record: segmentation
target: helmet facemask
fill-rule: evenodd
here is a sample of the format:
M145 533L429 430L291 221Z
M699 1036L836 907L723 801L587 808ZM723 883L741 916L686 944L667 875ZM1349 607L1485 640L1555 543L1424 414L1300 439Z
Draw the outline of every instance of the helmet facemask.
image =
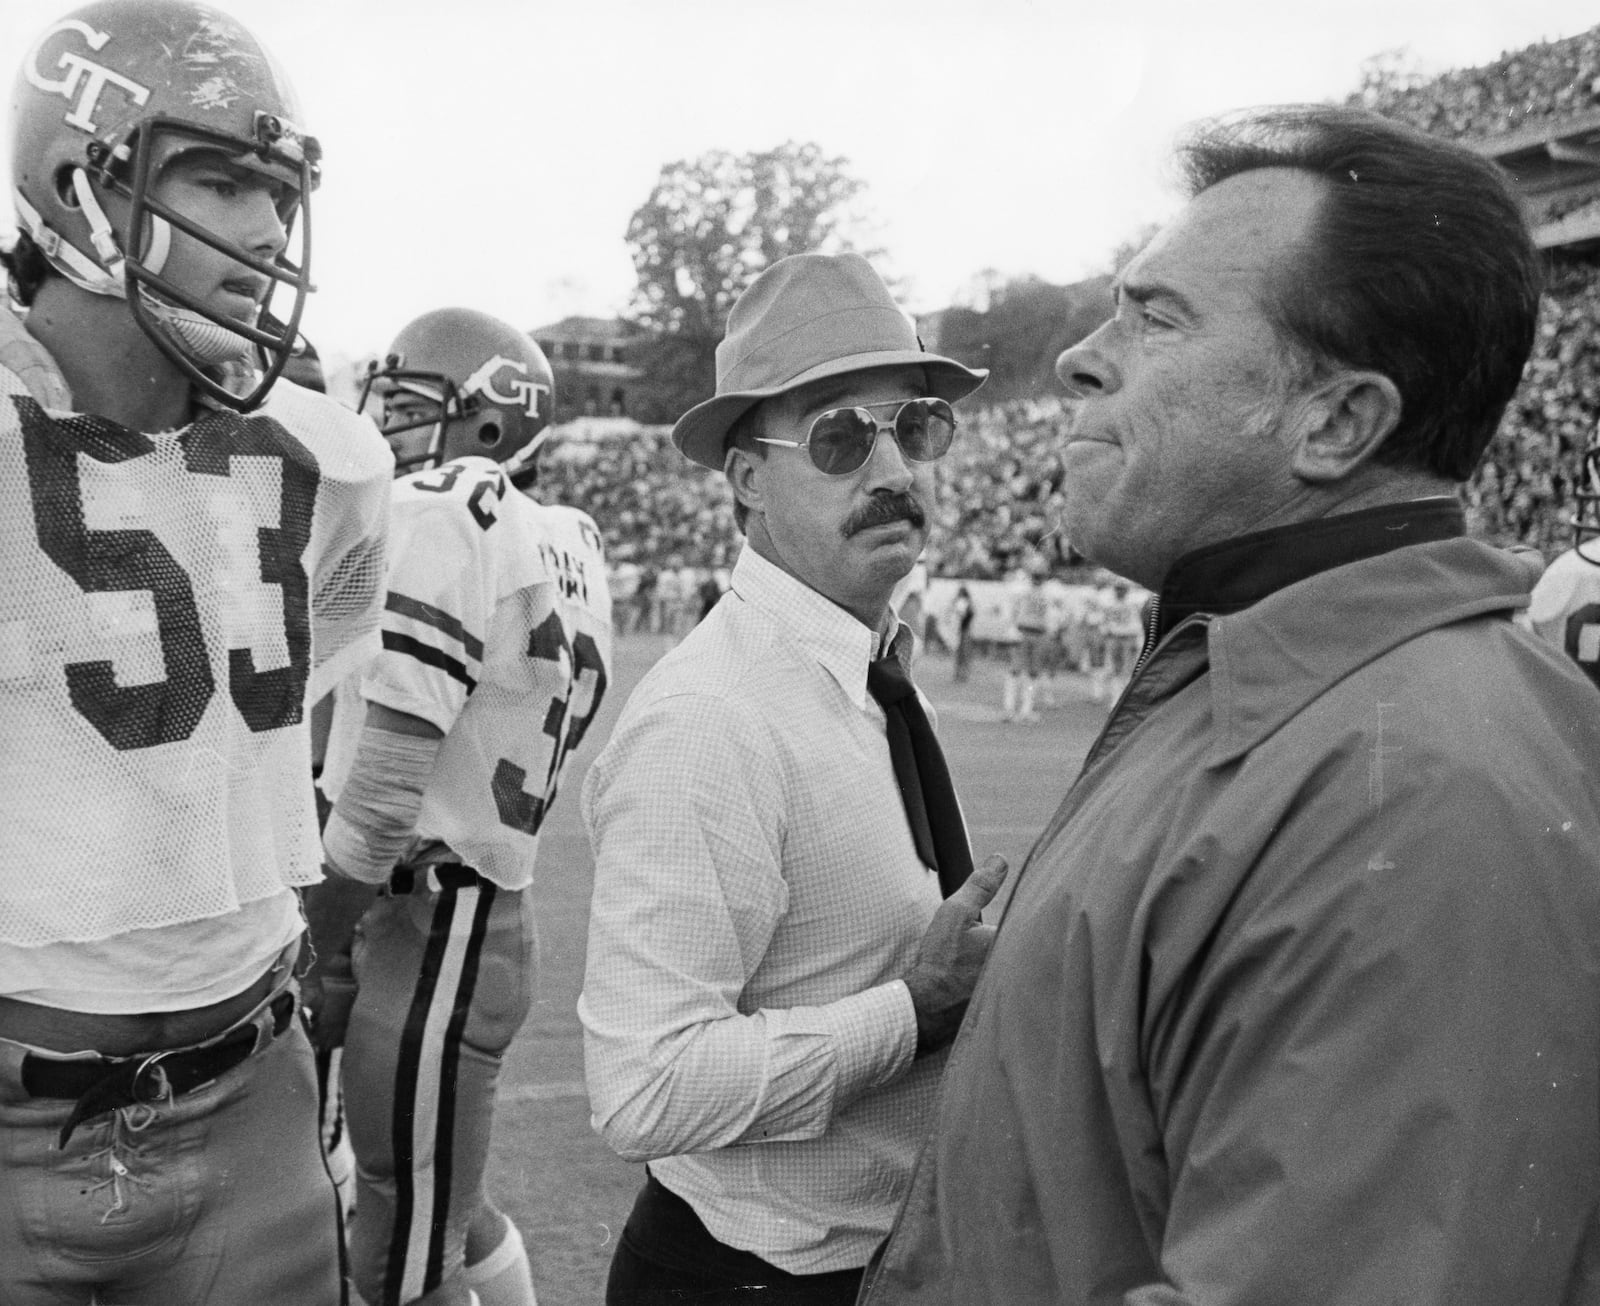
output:
M358 411L367 412L369 400L376 396L384 406L378 426L396 458L396 475L437 467L442 461L447 427L451 421L467 415L469 405L463 402L453 382L441 373L404 368L399 356L391 354L381 364L376 360L369 365L357 404ZM389 397L397 393L413 395L425 401L426 410L412 416L391 413ZM431 428L429 439L420 452L406 453L394 437L425 427Z
M245 412L258 406L283 370L295 347L306 296L315 288L310 281L311 231L308 193L317 185L319 150L316 139L303 136L277 116L256 111L254 144L159 114L143 121L133 139L130 183L120 182L117 154L97 141L88 147L95 181L131 201L126 229L121 235L121 260L129 307L142 330L193 384L218 403ZM288 187L279 217L292 234L298 227L297 258L266 259L214 233L157 199L152 192L161 167L196 149L215 151L231 162L276 177ZM293 298L285 319L263 308L253 324L214 313L161 275L172 227L271 280L267 304L274 303L279 287L288 287ZM152 233L148 252L135 234L148 230ZM242 388L235 379L250 373Z

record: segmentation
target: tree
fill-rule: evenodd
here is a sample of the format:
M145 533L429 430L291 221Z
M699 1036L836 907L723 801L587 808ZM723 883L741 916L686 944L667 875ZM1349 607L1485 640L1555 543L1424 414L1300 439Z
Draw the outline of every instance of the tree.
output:
M638 280L631 304L631 319L647 335L635 352L639 363L654 381L666 417L675 416L714 392L714 355L733 302L764 268L788 254L811 251L836 252L852 249L865 224L856 207L866 184L850 174L847 159L829 156L815 143L786 142L768 151L739 154L719 150L664 166L647 201L631 217L626 236Z
M1110 315L1109 276L1099 276L1065 286L1052 284L1031 273L1006 279L990 277L987 311L956 305L939 316L936 350L971 366L988 367L991 377L977 397L979 403L996 403L1058 392L1052 368L1060 353L1092 332Z
M1007 279L1001 271L993 267L986 267L971 277L966 284L956 291L953 300L953 308L970 311L980 315L987 312L996 296L1003 292Z

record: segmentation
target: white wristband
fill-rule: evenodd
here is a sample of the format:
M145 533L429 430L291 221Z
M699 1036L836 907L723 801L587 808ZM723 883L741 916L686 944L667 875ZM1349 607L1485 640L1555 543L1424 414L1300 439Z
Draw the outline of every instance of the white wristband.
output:
M328 820L323 839L325 857L338 872L369 884L385 884L399 858L413 835L427 782L431 776L442 736L421 736L391 732L369 725L363 727L353 767Z

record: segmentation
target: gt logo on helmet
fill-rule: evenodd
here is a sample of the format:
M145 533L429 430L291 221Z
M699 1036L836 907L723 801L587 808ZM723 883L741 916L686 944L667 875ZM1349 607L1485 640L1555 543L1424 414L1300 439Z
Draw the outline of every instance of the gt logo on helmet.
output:
M496 374L507 367L527 377L528 365L503 355L496 354L469 376L462 386L463 394L480 393L491 402L502 405L521 405L529 417L538 417L540 410L540 396L552 394L552 387L535 381L512 379L510 383L510 393L499 393L494 384Z
M39 54L52 37L64 31L75 31L81 34L90 49L97 52L110 40L110 33L97 31L84 21L69 18L58 23L46 31L23 64L23 72L28 82L38 90L57 95L71 103L76 94L78 100L64 119L69 125L91 134L98 129L92 118L101 95L108 82L124 91L137 106L143 106L150 98L150 89L98 63L71 52L63 52L58 59L58 66L68 71L53 81L38 70Z

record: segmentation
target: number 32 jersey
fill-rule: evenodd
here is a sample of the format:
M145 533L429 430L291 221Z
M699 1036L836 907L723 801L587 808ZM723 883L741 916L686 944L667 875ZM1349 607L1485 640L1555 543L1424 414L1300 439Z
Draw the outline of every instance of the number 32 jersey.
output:
M0 367L0 803L0 942L24 947L85 941L216 917L319 878L320 847L310 788L308 702L376 649L392 456L372 425L324 397L282 382L251 415L211 410L183 429L150 436L100 418L45 411L14 372Z
M381 654L339 692L323 778L325 790L336 799L353 763L367 701L427 720L445 733L422 803L414 840L403 861L414 865L458 859L509 891L527 887L532 878L541 824L555 798L564 762L594 719L611 674L611 609L601 538L591 518L575 508L541 505L513 488L497 463L469 456L395 482Z

